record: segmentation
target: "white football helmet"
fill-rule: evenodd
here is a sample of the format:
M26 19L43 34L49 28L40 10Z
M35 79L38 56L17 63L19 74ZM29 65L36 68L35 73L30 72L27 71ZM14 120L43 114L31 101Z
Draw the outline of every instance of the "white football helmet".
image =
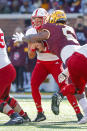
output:
M48 12L43 8L37 8L33 13L31 18L32 26L37 30L41 28L41 26L47 22L48 14ZM35 21L35 18L42 18L41 23L41 24L38 25L38 23L41 21L36 20L38 21Z

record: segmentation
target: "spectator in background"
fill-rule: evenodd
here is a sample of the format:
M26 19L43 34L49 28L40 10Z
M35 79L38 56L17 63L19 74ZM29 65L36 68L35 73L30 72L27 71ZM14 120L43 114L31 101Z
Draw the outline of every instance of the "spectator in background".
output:
M12 2L11 9L11 13L18 13L19 12L19 8L20 4L18 1L19 0L15 0Z
M50 15L54 10L58 10L59 9L58 2L56 0L52 0L51 2L50 0L50 8L48 12L49 12Z
M66 13L66 4L65 0L59 0L58 5L60 10L64 10Z
M33 59L29 59L28 54L28 48L26 49L27 51L26 50L27 53L26 57L25 66L26 72L24 72L24 91L27 92L31 92L31 79L32 73L36 64L37 57L36 59L36 57Z
M87 30L84 25L84 17L82 16L78 16L77 21L76 19L75 29L78 41L79 41L80 45L83 45L87 43Z
M86 10L87 4L87 0L81 0L83 1L79 0L0 0L0 13L32 13L34 9L41 7L47 10L50 10L51 13L53 8L53 10L60 9L62 9L66 11L64 12L71 13L83 13L81 12L87 13L87 8Z
M81 4L82 8L82 11L85 15L87 12L87 0L82 0Z
M20 91L20 92L24 91L23 85L24 81L23 72L25 72L25 63L27 52L26 47L27 49L27 44L25 44L27 43L23 44L19 43L21 44L16 43L14 44L12 40L11 41L8 47L8 51L10 55L10 59L16 70L16 74L17 74L14 84L16 84L16 92ZM20 32L18 33L22 32L22 29L19 27L17 27L15 31L16 32Z
M81 0L65 0L68 2L67 5L67 13L81 13Z
M41 0L32 0L32 4L36 7L34 8L37 8L41 7Z
M0 0L0 13L6 13L7 10L7 13L10 13L10 9L8 5L8 0Z
M23 0L23 4L20 8L19 12L22 13L32 13L34 11L35 7L36 6L33 6L31 2L33 2L28 0Z
M84 16L84 25L87 30L87 12Z
M49 9L49 0L41 0L42 4L41 3L41 8L43 8L47 10Z
M31 76L34 68L36 64L37 57L36 57L32 59L31 60L28 56L28 47L26 48L25 49L27 53L26 56L25 64L26 72L24 72L24 83L25 87L24 85L25 91L26 92L30 92L31 90ZM31 27L29 23L30 22L28 19L27 22L25 22L26 27L25 25L26 28L25 31L25 34L30 27L31 29Z
M37 60L36 56L33 60L31 59L29 59L28 54L28 48L29 47L25 48L26 53L27 52L26 56L25 65L26 72L24 72L24 84L25 92L30 92L31 90L31 76L36 63L36 58ZM30 24L31 26L31 20L29 19L27 20L25 20L25 31L23 32L27 33L25 32L30 28L31 28Z

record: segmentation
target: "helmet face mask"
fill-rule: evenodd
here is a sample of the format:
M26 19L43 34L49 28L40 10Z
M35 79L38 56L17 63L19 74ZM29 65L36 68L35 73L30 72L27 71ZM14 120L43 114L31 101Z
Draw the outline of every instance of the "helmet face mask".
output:
M46 20L48 16L48 14L46 10L42 8L40 8L36 9L33 13L31 18L32 26L37 30L39 30L40 29L42 25L46 23Z
M49 19L49 23L66 23L67 18L65 12L61 10L57 10L55 11L50 15Z
M43 17L32 17L32 25L36 30L40 29L43 24Z

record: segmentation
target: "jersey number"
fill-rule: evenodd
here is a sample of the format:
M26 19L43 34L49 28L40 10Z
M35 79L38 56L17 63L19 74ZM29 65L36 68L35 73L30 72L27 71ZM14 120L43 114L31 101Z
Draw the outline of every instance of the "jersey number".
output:
M75 33L72 27L67 26L64 28L62 28L63 34L66 36L67 40L71 40L75 42L76 43L78 43L77 39L71 34L75 34ZM68 31L72 33L70 34L68 34Z
M4 39L4 34L2 33L0 33L0 48L4 48L5 44Z

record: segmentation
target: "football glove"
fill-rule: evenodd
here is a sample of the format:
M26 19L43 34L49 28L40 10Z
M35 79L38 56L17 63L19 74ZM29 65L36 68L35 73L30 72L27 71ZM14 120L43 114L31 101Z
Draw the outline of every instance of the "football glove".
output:
M22 42L22 37L23 39L24 35L21 31L21 33L16 32L16 34L13 34L12 40L14 40L14 42Z
M69 75L68 68L67 68L65 69L64 69L62 73L59 74L58 79L59 83L61 83L65 80L68 79Z
M64 73L60 73L58 77L58 78L59 83L62 83L65 79L66 81L67 77Z

